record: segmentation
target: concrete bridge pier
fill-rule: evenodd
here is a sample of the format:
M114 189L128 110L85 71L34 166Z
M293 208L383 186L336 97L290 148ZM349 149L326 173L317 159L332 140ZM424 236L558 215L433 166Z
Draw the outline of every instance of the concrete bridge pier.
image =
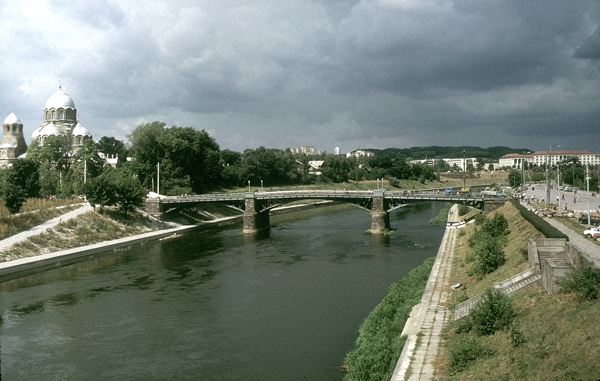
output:
M244 196L245 204L243 218L243 234L252 234L256 233L260 230L265 229L270 227L269 210L260 211L262 204L256 200L253 192L246 192Z
M386 208L386 202L383 194L383 190L377 190L373 192L373 202L371 212L371 228L370 230L372 234L381 234L383 230L389 230L390 226L389 215Z

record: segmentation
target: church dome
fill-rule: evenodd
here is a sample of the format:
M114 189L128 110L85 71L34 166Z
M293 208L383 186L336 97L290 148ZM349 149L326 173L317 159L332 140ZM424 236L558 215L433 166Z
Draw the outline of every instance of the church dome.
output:
M40 136L48 136L52 135L56 136L61 135L61 131L55 124L51 123L49 123L49 124L42 128L42 129L39 133Z
M46 109L50 109L52 108L56 109L63 108L70 108L75 109L75 105L73 99L60 88L57 91L49 97L46 103Z
M88 129L82 126L81 124L77 123L77 125L73 128L72 133L73 136L92 136Z
M34 141L38 138L42 129L42 127L40 127L35 130L34 131L31 136L31 140Z
M22 124L21 120L13 113L15 112L12 112L5 118L4 123L5 124Z

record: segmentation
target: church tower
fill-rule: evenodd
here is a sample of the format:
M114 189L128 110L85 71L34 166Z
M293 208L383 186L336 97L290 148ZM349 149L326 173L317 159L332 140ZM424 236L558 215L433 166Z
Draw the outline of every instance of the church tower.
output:
M60 85L58 90L48 98L45 106L43 122L32 134L32 141L37 141L40 146L43 146L45 139L50 136L68 136L72 145L73 151L77 151L82 146L85 139L92 139L92 134L78 122L77 115L77 111L73 99L63 91Z
M27 151L27 146L23 134L23 125L18 117L13 112L6 117L2 126L3 136L0 145L0 166L7 167L11 165L12 160L16 159Z

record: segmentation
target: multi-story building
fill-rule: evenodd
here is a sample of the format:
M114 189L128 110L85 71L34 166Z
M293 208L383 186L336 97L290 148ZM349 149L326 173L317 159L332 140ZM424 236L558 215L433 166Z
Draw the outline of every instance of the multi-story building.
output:
M353 157L357 157L365 156L369 157L371 156L375 156L375 153L371 152L372 151L360 150L356 150L354 151L353 151L346 153L346 157L348 158Z
M411 160L410 163L413 164L420 163L425 164L429 166L434 166L435 162L441 160L447 163L451 167L456 166L462 171L466 171L465 164L468 169L469 166L476 167L477 162L477 158L448 158L438 159L426 158L428 159L415 160Z
M526 162L529 164L540 166L544 166L548 163L549 165L554 166L559 163L574 157L578 159L581 164L586 165L593 165L600 164L600 154L595 154L585 150L565 150L561 151L539 151L529 154L517 154L513 153L502 156L499 161L499 167L509 167L520 168L522 162Z
M315 147L311 146L301 146L294 148L290 149L293 154L297 154L316 155L321 154L321 151L315 149Z

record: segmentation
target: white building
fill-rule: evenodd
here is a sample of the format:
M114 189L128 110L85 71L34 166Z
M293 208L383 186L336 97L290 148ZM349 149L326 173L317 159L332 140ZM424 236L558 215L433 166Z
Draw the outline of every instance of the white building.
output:
M529 153L527 154L511 153L503 156L499 159L498 167L501 168L507 167L514 168L521 168L522 163L524 162L529 164L533 164L534 160L533 154Z
M475 168L477 163L477 158L448 158L438 159L426 158L428 159L415 160L411 160L410 163L413 164L419 163L428 165L429 166L434 166L435 162L441 160L447 163L451 167L456 166L462 171L466 171L465 165L467 167L471 166Z
M355 157L367 156L368 157L375 156L375 153L374 153L370 151L362 150L356 150L354 151L353 151L346 153L346 157L348 158Z
M559 163L574 157L577 158L582 165L593 165L600 164L600 154L595 154L585 150L565 150L561 151L537 151L531 154L508 154L501 157L499 161L499 167L509 167L520 168L522 162L527 162L527 163L539 166L545 166L548 162L552 167Z
M300 146L298 147L292 148L290 149L293 154L297 154L316 155L321 154L321 151L315 149L315 147L311 146Z

